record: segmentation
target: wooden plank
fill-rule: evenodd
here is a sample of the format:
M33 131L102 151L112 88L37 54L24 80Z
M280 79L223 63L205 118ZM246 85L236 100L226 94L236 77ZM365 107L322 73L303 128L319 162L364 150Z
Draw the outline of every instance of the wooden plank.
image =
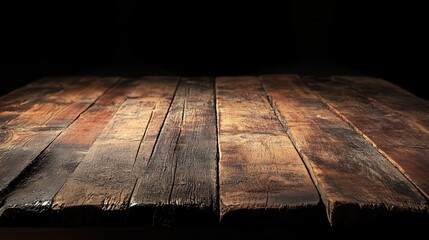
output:
M429 200L429 102L418 98L381 79L354 77L334 77L321 81L306 79L312 88L323 98L328 105L365 137L385 156L412 181Z
M394 223L398 221L406 223L410 220L418 219L422 215L427 218L428 205L426 201L416 188L385 158L376 149L351 127L333 112L297 77L280 75L281 76L263 76L263 84L273 103L275 109L285 125L294 144L306 164L324 202L330 222L334 225L345 225Z
M320 200L316 189L302 161L276 116L269 103L260 81L257 77L221 77L216 80L217 107L219 123L219 137L220 159L219 163L220 207L221 221L239 224L256 222L260 223L281 224L287 222L295 224L302 223L309 224L314 223L326 218L318 207Z
M187 78L182 79L151 156L144 155L150 152L142 152L140 167L142 171L131 199L131 216L134 221L141 224L164 225L184 225L192 223L192 226L209 222L217 222L217 193L216 189L217 175L217 162L216 119L214 101L214 89L213 78Z
M65 128L69 125L99 97L113 85L118 79L116 78L106 78L104 79L84 79L75 84L81 88L66 88L62 91L61 96L56 94L48 94L36 102L26 111L6 124L2 126L3 136L8 136L2 138L0 144L0 197L2 198L6 191L10 190L12 182L17 180L21 173L31 165L39 155L58 135Z
M164 112L164 117L169 106L164 103L170 101L177 84L177 78L162 78L164 79L147 78L133 87L133 91L127 93L127 99L113 117L93 144L88 153L70 176L56 195L53 201L54 218L61 224L68 225L84 225L123 224L125 219L130 197L136 182L136 178L133 174L133 168L136 163L136 158L150 126L155 113ZM101 105L119 101L114 98L99 99Z

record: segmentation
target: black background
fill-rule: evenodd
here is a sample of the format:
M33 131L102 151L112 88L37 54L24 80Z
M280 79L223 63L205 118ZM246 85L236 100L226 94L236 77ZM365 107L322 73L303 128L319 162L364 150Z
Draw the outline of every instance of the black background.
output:
M188 4L150 3L134 0L116 1L61 1L49 2L37 1L27 2L15 1L0 4L1 31L0 50L0 72L1 94L41 77L51 75L88 74L135 76L145 74L225 75L271 73L289 73L327 75L335 74L366 75L384 78L401 86L421 97L429 98L424 86L427 78L426 69L428 54L427 19L423 3L408 1L399 2L314 0L286 1L279 4L258 3L224 4L217 2L205 2Z

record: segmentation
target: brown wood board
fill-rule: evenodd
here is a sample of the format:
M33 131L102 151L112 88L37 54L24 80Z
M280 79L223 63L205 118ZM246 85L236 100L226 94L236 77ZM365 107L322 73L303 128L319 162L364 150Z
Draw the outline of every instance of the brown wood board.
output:
M139 178L131 200L131 217L135 223L154 225L177 225L190 224L201 225L208 222L217 222L217 192L216 188L217 178L217 154L216 123L214 99L214 82L212 78L182 78L167 116L158 137L152 154L148 156L144 151L140 157L139 167L142 174Z
M303 163L271 107L258 77L219 77L216 82L218 119L219 123L219 139L220 159L219 164L220 204L220 212L222 221L239 223L252 221L261 223L282 224L277 218L283 216L283 221L287 220L291 223L297 220L293 214L297 212L301 220L309 224L316 219L321 219L323 212L318 211L319 195Z

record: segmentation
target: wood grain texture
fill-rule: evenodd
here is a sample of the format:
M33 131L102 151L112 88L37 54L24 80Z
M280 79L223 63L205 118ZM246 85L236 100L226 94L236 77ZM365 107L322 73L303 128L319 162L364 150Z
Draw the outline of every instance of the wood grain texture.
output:
M333 225L377 224L390 223L401 220L407 222L408 218L404 217L403 213L408 213L426 216L428 209L426 200L419 192L397 169L357 132L333 112L296 76L263 76L263 84L273 103L275 109L288 129L288 133L306 164L317 187L325 205L329 219Z
M154 225L176 225L199 224L217 221L217 193L216 189L217 175L217 157L216 122L214 100L214 81L210 78L182 78L167 116L158 138L152 155L148 156L142 151L140 166L142 174L139 178L134 192L131 199L131 213L135 222Z
M427 100L421 99L407 91L389 82L382 79L369 77L334 76L332 79L354 86L355 90L372 100L382 104L395 112L402 113L411 117L415 121L421 122L425 121L427 128L429 117L427 114L427 109L429 108L429 104Z
M344 119L352 125L368 139L396 166L420 189L427 199L429 198L429 102L418 98L389 83L380 79L356 77L331 77L333 78L319 80L315 79L306 79L311 87Z
M76 77L70 77L68 78L50 78L42 79L45 84L35 84L41 80L28 85L21 89L18 89L4 96L0 100L0 115L4 116L2 123L2 128L27 129L54 128L63 128L68 126L74 119L72 117L74 112L78 112L90 105L118 80L118 78Z
M150 77L150 79L144 78L151 84L150 88L152 91L148 93L147 98L153 98L157 99L157 107L154 109L151 120L147 128L136 159L133 169L133 174L136 178L140 178L143 172L146 165L154 151L154 147L160 134L163 125L170 107L172 101L179 82L179 77Z
M256 77L189 78L176 77L152 76L135 79L84 77L44 78L0 97L0 225L53 226L99 225L214 226L220 219L222 224L285 226L295 229L325 227L328 219L335 226L379 225L425 227L429 221L428 195L429 103L383 80L363 77L301 78L297 76L279 75Z
M41 154L37 165L33 167L31 171L21 183L10 192L5 200L3 205L0 209L0 214L2 221L10 225L50 225L50 212L52 201L55 195L86 154L103 129L127 97L135 96L137 91L143 87L147 87L148 83L148 79L139 80L123 79L116 85L97 100L94 105L85 112L66 129L62 132L54 142Z
M238 224L245 222L268 222L273 223L283 216L283 221L290 217L289 222L297 221L291 215L300 211L296 216L302 217L301 221L310 223L315 219L323 218L323 212L318 211L317 206L320 201L317 191L302 161L276 116L269 103L260 81L257 77L221 77L216 80L218 118L219 124L219 136L220 159L219 164L220 204L221 221L226 222L234 222Z
M42 101L47 94L51 96L60 94L64 89L68 89L76 87L76 83L82 78L78 77L65 77L63 78L46 78L40 79L21 88L19 88L7 94L0 97L0 126L6 123L19 116L19 115L27 110L35 103Z
M120 103L122 98L127 98L92 145L88 153L55 196L52 206L55 218L63 225L89 225L120 224L124 223L131 194L137 181L133 173L136 157L141 149L140 145L145 141L146 134L156 112L167 112L168 106L165 102L171 101L177 82L177 78L153 78L147 77L139 81L131 82L123 86L119 85L118 90L126 91L126 93L100 99L100 105L107 104L104 109L116 103Z
M71 87L65 87L62 91L51 94L47 94L36 101L25 111L3 125L1 129L0 146L0 197L2 198L7 189L10 188L12 182L17 180L19 175L32 164L44 149L60 134L62 130L68 126L98 98L114 84L119 79L115 78L82 78L77 81L72 83L77 86ZM55 85L55 79L46 82L47 88L51 84Z

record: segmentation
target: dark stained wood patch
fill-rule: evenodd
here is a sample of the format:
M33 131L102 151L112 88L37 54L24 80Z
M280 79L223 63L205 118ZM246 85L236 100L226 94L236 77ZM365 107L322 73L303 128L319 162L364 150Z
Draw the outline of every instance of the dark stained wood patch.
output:
M323 211L319 211L318 205L320 201L317 191L302 161L276 116L269 103L260 81L257 77L221 77L216 80L220 159L219 163L220 207L221 221L236 224L282 224L286 221L293 224L311 224L324 219Z
M306 164L325 204L329 219L333 225L380 224L401 220L406 222L408 218L401 218L404 212L427 215L428 208L426 200L412 184L383 156L363 137L333 112L309 89L298 76L283 76L263 76L263 84L273 103L274 107L287 129L288 133Z
M354 77L334 77L321 81L306 79L312 88L340 115L351 124L368 139L420 189L427 199L429 198L429 102L417 98L397 87L381 79Z
M152 154L148 151L141 151L139 167L135 170L141 173L131 199L131 218L134 223L154 225L180 225L213 223L217 221L217 192L216 188L217 176L217 157L216 124L214 96L214 82L212 78L182 78L169 111L157 140ZM154 136L147 140L154 140Z
M2 140L6 140L1 143L0 152L0 197L4 194L21 173L25 169L30 165L43 150L60 134L61 130L41 131L35 131L35 130L23 132L24 131L17 132L7 129L0 131L3 136L8 135Z

